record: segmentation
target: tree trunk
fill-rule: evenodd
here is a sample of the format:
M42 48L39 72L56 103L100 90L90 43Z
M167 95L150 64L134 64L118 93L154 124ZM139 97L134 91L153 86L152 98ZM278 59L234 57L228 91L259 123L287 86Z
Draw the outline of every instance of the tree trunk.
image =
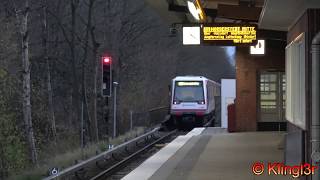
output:
M29 148L31 159L33 164L37 164L37 152L35 142L33 127L32 123L31 110L31 92L30 71L29 49L29 42L28 23L29 7L28 0L25 0L25 10L23 11L23 15L21 23L21 27L22 47L22 53L23 83L23 89L22 96L23 104L23 117L25 124L26 131Z
M71 2L70 7L71 5L71 41L71 46L70 48L71 52L72 70L73 80L72 84L73 88L73 106L74 110L72 111L73 113L73 123L78 124L79 120L80 110L80 101L79 84L78 80L76 60L75 51L75 43L76 23L76 16L77 2L74 0L69 1Z
M86 125L88 133L90 140L90 142L93 138L92 130L91 126L92 128L91 122L91 118L89 110L87 97L86 90L86 83L84 83L83 89L84 87L83 94L84 92L83 99L84 97L83 101L85 106L86 119L87 119L86 123L87 121Z
M48 51L48 37L47 18L47 1L45 0L43 0L43 38L43 54L46 61L47 71L47 80L48 100L48 112L49 110L48 120L51 124L51 130L54 143L58 142L57 141L56 126L54 110L53 99L53 94L51 80L50 64L49 60Z
M46 59L47 71L47 80L48 96L48 100L49 118L49 122L51 122L51 129L54 143L55 143L57 142L57 138L56 125L54 109L53 100L53 93L51 81L50 64L48 56Z
M89 36L92 28L92 17L93 7L95 0L90 0L89 3L88 8L88 12L86 28L85 41L84 52L82 64L82 99L85 106L84 106L87 119L87 128L90 139L94 139L96 140L98 139L96 135L97 135L97 128L93 128L92 125L93 124L97 125L96 124L96 122L92 123L91 124L91 119L89 111L87 98L86 91L86 78L85 80L86 75L85 66L88 55L89 40Z
M72 116L73 108L73 91L71 88L70 97L69 103L68 116L68 124L70 129L73 128L73 114Z
M94 64L94 74L93 81L94 85L93 90L93 121L92 126L93 124L93 129L94 137L96 142L99 141L98 128L97 111L97 86L99 67L99 63L100 61L97 55L98 48L99 46L95 39L94 33L92 28L91 32L91 36L93 45L93 59L95 63Z
M91 36L91 40L93 47L93 55L92 57L94 61L94 65L93 88L93 119L92 124L93 128L94 138L96 142L99 141L99 132L98 128L97 111L97 96L98 98L97 90L98 76L100 64L100 59L98 56L98 52L99 44L96 40L94 32L95 28L93 26L90 30Z

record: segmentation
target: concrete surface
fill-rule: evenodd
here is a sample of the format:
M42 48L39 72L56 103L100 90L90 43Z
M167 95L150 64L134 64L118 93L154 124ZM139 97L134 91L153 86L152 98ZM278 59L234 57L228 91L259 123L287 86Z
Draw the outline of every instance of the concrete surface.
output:
M162 166L163 166L168 159L174 157L174 154L184 146L191 138L200 134L206 129L204 128L195 128L186 135L184 136L179 136L174 140L154 155L141 164L140 166L124 177L122 180L144 180L148 179ZM193 148L192 144L187 146L191 148Z
M162 155L157 153L152 157L153 161L148 160L124 178L126 180L141 180L145 179L156 180L162 180L164 179L175 180L232 180L236 179L239 180L288 179L292 179L292 176L273 175L269 176L265 167L264 174L259 176L254 175L251 168L254 162L263 162L266 167L269 162L283 162L284 154L280 144L284 137L284 133L274 132L260 132L238 133L227 133L225 129L213 128L208 128L199 135L189 136L183 138L188 141L182 145L175 147L177 148L169 158L162 159ZM156 162L154 157L157 157L158 161L162 160L162 165ZM157 168L150 173L152 168L157 163ZM168 147L173 152L172 147L169 143ZM173 140L173 144L178 143Z

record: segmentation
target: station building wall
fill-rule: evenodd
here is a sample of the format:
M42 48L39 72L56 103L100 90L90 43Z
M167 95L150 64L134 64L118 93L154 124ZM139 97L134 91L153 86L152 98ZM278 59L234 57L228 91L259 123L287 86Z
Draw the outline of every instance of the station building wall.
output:
M311 162L311 146L310 142L311 138L310 135L311 119L312 111L311 113L312 103L312 62L311 45L313 37L320 31L320 9L307 9L303 14L297 21L289 30L287 34L287 44L289 44L295 40L301 33L304 33L305 39L305 103L305 128L303 129L292 122L288 121L287 125L286 148L285 152L286 154L285 159L287 164L297 164L303 162ZM306 177L307 180L309 177Z
M257 131L258 107L258 100L257 95L259 76L259 71L264 70L285 71L285 50L286 42L282 40L273 40L272 38L266 39L262 37L266 42L265 55L251 55L249 51L249 47L237 47L236 52L236 114L236 131Z

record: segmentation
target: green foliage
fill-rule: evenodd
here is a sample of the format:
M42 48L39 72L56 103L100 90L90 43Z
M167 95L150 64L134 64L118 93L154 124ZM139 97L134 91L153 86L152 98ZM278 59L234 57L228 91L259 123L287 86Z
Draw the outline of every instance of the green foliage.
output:
M6 76L7 72L5 70L0 68L0 79L2 79Z
M13 113L9 114L9 113L0 112L0 143L1 155L2 162L6 171L10 174L11 172L15 172L25 168L27 160L26 153L24 150L25 148L25 144L21 139L20 134L18 130L15 125L15 117Z
M20 171L25 168L28 164L25 141L24 143L21 132L22 126L18 119L20 119L21 113L19 93L18 89L19 85L17 69L19 61L17 61L18 47L16 39L16 33L14 23L12 19L0 17L1 24L0 29L1 34L0 39L0 179L6 178L9 175Z
M4 70L0 68L0 151L1 167L0 173L0 177L4 175L19 171L25 168L27 164L27 155L25 151L25 143L22 139L21 132L17 125L17 118L20 114L18 112L14 111L14 107L16 96L14 88L11 86L14 86L15 82Z
M18 176L10 177L9 180L41 180L43 177L44 176L32 174L28 175L30 174L25 174L22 176Z
M143 128L136 128L131 131L114 139L104 140L106 141L101 141L97 143L89 144L83 149L79 147L68 147L65 144L65 153L58 152L60 153L51 152L50 156L48 155L43 159L47 159L42 162L38 168L33 168L29 169L24 172L15 175L10 177L9 180L36 180L44 178L47 174L48 169L54 167L58 167L61 169L74 165L75 160L83 160L95 156L97 151L102 152L107 150L108 144L118 145L125 142L128 139L132 139L139 135L143 134L146 130ZM66 140L70 143L71 139Z

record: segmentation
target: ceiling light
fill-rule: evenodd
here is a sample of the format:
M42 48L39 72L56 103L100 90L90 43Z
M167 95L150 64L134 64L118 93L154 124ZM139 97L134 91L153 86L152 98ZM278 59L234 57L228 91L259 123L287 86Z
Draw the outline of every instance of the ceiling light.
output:
M189 11L196 20L200 20L199 13L196 7L195 8L195 4L193 2L187 1L187 3Z
M201 8L201 4L199 0L188 0L187 3L187 4L189 11L194 18L194 19L198 21L202 21L202 22L206 20L205 14L202 7Z

